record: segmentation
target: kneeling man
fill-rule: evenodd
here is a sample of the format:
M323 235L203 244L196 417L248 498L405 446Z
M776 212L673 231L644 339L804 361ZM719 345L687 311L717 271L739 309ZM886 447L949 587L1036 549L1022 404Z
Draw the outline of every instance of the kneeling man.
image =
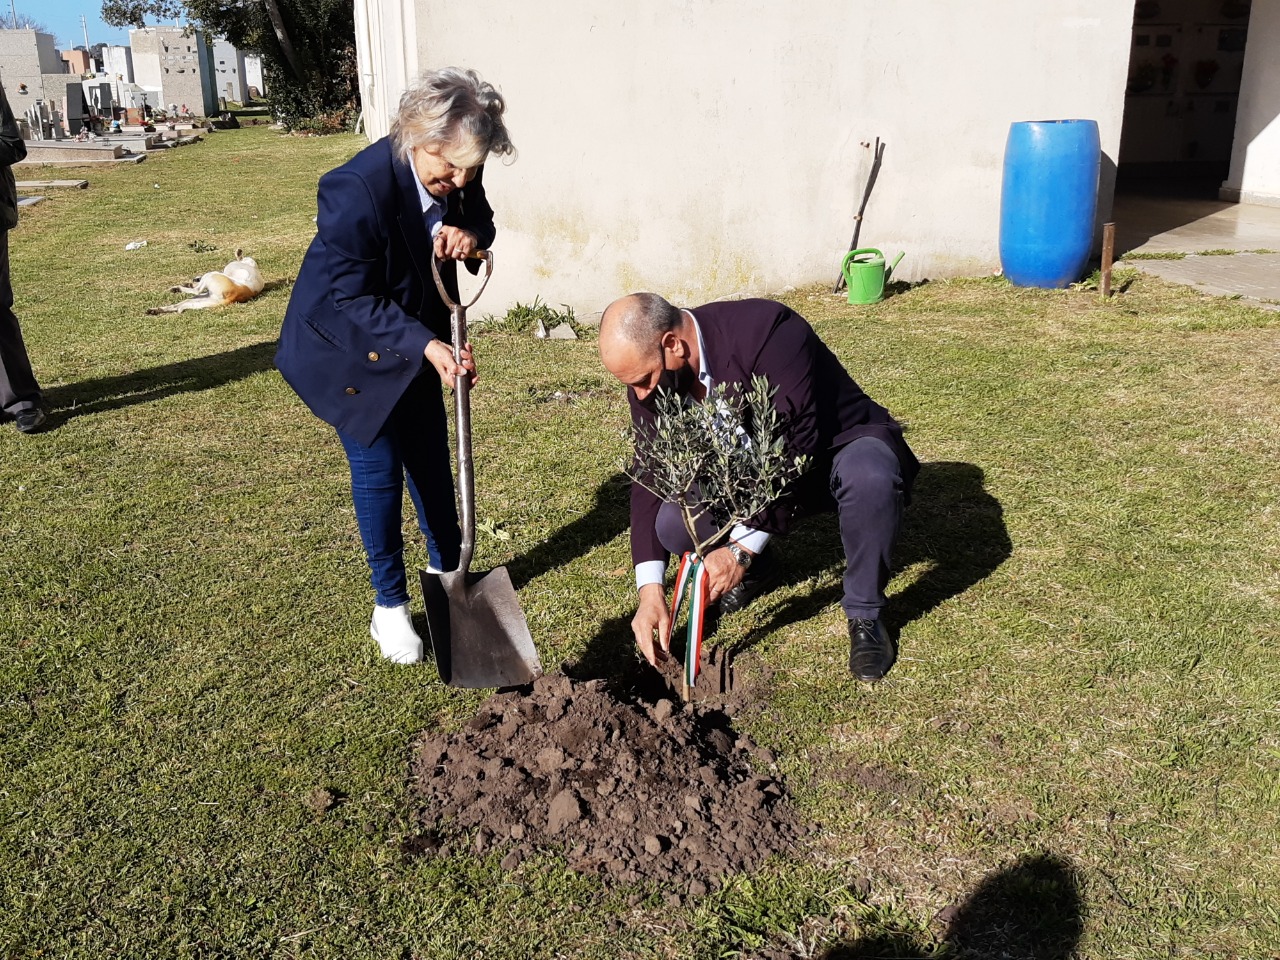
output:
M776 391L774 402L784 420L789 452L810 457L810 468L779 501L747 524L732 529L726 542L708 552L705 562L711 597L725 613L742 608L770 582L772 561L766 547L771 535L786 533L796 508L836 510L846 559L842 606L848 621L851 673L860 680L875 681L886 675L896 657L895 645L880 619L903 507L920 464L904 440L901 425L862 391L804 318L780 303L760 299L708 304L680 310L653 293L635 293L611 303L602 316L598 345L605 369L627 386L633 426L646 431L654 421L653 401L658 390L674 391L690 400L702 400L718 382L749 386L753 375L764 376ZM638 648L652 665L665 654L654 637L666 638L669 617L663 581L669 555L693 549L676 505L662 502L643 485L633 482L631 490L631 543L640 603L632 624ZM706 517L699 536L710 537L714 531Z

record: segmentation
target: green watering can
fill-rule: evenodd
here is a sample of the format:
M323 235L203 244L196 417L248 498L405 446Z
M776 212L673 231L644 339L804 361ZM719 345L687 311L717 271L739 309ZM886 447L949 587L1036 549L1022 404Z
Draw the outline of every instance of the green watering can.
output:
M864 248L850 251L844 258L841 269L848 291L848 304L869 304L878 302L883 299L885 285L892 273L905 254L902 251L887 269L884 255L880 250L873 248Z

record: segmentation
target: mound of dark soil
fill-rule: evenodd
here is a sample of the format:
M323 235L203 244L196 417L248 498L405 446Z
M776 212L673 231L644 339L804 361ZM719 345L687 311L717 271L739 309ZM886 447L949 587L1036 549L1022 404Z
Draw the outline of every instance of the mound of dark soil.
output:
M660 700L652 707L621 702L610 695L603 681L578 682L557 673L539 678L532 688L492 695L461 732L426 736L414 752L412 788L429 831L416 846L419 853L441 844L455 848L464 832L478 853L507 848L502 865L510 870L536 849L563 850L572 868L626 883L657 879L677 893L701 894L722 877L755 868L768 856L789 851L802 832L782 781L752 768L752 755L761 769L771 766L773 754L732 733L726 715Z

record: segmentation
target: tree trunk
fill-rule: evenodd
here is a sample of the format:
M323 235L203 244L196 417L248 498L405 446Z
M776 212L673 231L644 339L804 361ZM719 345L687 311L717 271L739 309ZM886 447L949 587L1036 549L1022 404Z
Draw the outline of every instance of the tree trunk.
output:
M285 26L277 0L263 0L275 33L283 54L296 79L300 80L304 77L300 63Z

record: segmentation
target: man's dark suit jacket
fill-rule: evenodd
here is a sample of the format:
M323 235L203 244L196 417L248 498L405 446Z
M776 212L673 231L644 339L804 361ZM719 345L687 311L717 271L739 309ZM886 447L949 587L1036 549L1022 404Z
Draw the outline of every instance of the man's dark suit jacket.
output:
M317 234L304 258L284 318L275 365L314 414L365 446L371 445L411 381L430 365L423 352L433 338L449 339L449 313L435 287L431 272L432 249L412 168L394 155L389 138L382 138L319 180ZM444 223L472 231L483 249L494 240L493 214L485 196L481 170L465 189L449 194ZM455 266L451 261L440 270L452 297L457 299Z
M908 492L920 465L905 441L901 426L860 388L803 317L778 302L758 299L712 303L692 309L703 338L706 366L713 382L749 385L752 375L763 375L776 390L774 402L784 422L790 452L812 458L809 474L793 486L793 490L747 525L773 533L786 533L796 506L821 509L824 492L826 475L833 451L862 436L883 440L897 455ZM640 483L631 483L631 539L633 563L668 559L654 529L661 501ZM647 431L654 421L654 411L627 388L633 423L638 430Z

